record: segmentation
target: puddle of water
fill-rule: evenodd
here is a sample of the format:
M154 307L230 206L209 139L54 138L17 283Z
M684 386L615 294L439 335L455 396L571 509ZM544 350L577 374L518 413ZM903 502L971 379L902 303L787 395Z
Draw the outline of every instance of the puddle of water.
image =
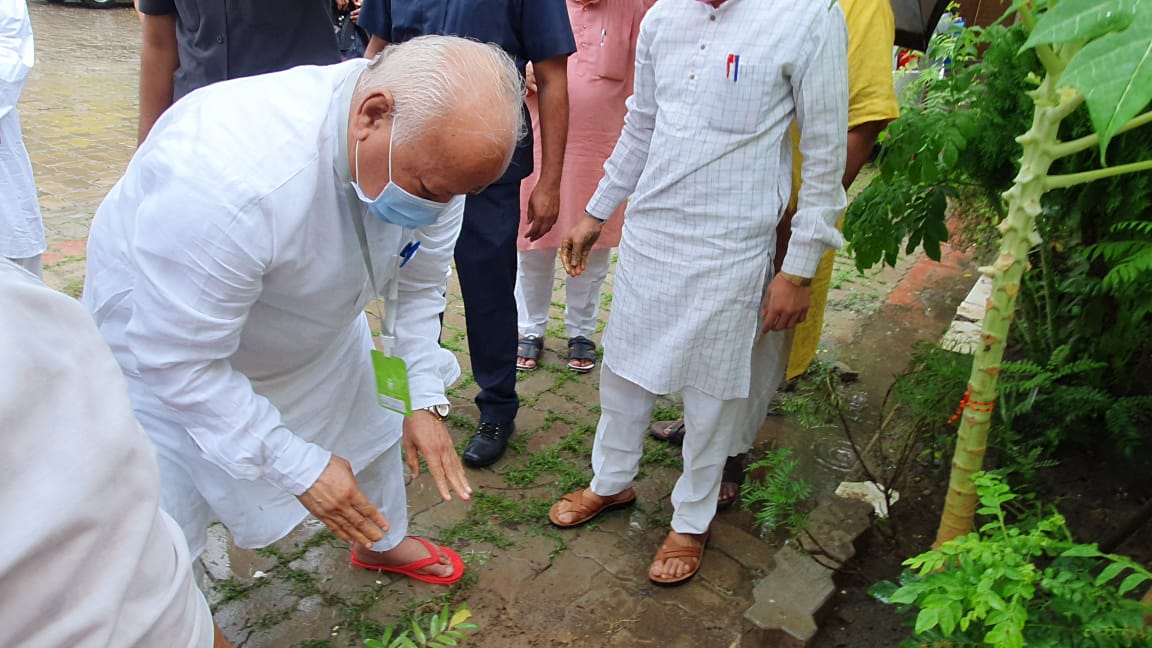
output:
M809 448L812 460L823 469L837 474L846 475L856 463L856 456L840 428L832 426L823 426L810 429L811 441Z

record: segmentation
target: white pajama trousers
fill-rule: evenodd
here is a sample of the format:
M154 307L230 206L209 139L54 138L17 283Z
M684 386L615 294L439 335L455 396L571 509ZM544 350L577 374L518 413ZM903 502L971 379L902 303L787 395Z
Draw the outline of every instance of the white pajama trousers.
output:
M408 533L408 514L401 449L401 441L397 441L376 459L355 474L358 485L365 496L385 517L389 526L382 539L372 546L372 550L381 552L396 548ZM206 549L208 526L217 520L210 505L199 492L182 466L178 456L174 456L162 445L157 448L161 474L162 508L175 519L183 531L189 545L191 558L195 561ZM299 519L285 520L284 537L304 518L303 514Z
M518 326L521 335L532 335L543 337L547 327L555 280L557 249L526 250L518 253L518 268L515 292L518 314ZM578 277L565 277L566 302L565 315L566 333L569 338L580 336L590 338L596 329L600 304L601 288L609 270L611 255L610 247L590 251L586 270Z
M721 400L692 387L683 388L685 435L682 449L683 471L670 496L674 509L671 528L680 533L698 534L707 532L715 513L726 458L750 449L773 396L783 378L787 357L784 353L791 332L765 334L753 348L751 393L748 398ZM601 414L591 455L594 475L590 488L600 496L612 496L630 487L638 471L644 441L657 395L619 376L605 363L601 368L600 385Z

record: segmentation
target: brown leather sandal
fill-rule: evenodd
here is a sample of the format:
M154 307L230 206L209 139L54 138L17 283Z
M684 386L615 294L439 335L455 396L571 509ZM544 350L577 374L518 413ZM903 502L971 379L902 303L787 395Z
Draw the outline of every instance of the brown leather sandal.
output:
M678 559L688 564L691 568L687 574L677 578L664 578L653 575L650 566L649 577L652 582L659 585L675 585L683 583L692 578L698 571L700 567L704 550L710 537L710 533L706 533L699 543L674 540L674 531L670 531L664 542L653 558L653 566L657 561L664 562L670 559Z
M584 524L604 511L629 505L635 501L636 497L633 489L629 488L612 496L603 497L595 495L590 488L584 488L563 496L560 501L555 503L549 511L549 518L552 524L558 527L567 528L578 526ZM578 516L573 520L568 522L561 522L558 516L562 513L573 513ZM565 511L559 510L566 501L570 506Z

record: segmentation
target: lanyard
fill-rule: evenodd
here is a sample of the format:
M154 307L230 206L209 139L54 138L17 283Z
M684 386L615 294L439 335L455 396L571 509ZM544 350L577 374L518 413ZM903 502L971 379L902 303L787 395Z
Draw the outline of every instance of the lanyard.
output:
M391 277L388 281L385 301L385 314L381 319L382 333L380 337L384 353L391 357L395 343L396 314L398 299L399 268L402 258L399 254ZM353 215L353 219L362 254L374 295L377 301L381 298L377 285L363 221L363 213Z

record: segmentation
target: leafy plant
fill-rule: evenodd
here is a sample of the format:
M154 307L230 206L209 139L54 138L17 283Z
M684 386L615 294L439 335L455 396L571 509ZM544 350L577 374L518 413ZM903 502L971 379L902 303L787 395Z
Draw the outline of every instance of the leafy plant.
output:
M445 605L439 613L432 614L425 618L413 620L409 627L397 633L396 627L387 627L381 639L366 639L363 643L368 648L446 648L460 645L468 633L476 631L479 626L469 621L472 615L466 604L461 603L453 613L450 605Z
M794 475L799 462L794 456L791 448L783 447L767 451L763 457L747 467L748 477L741 488L741 496L744 507L754 512L756 526L763 533L769 533L780 528L787 528L795 531L806 527L807 517L801 505L812 493L812 485ZM753 476L761 471L763 475L759 479Z
M1152 111L1146 111L1152 96L1152 3L1138 0L1016 0L1010 10L1020 18L1016 34L1025 38L1017 58L1033 66L1037 61L1043 70L1026 78L1032 90L1017 93L1031 102L1031 119L1026 131L972 129L972 115L964 109L938 111L938 133L924 132L922 136L934 145L926 148L913 138L905 139L901 174L910 179L913 190L932 214L939 214L948 188L935 185L941 167L952 168L972 148L978 136L1000 138L1002 147L1005 133L1025 131L1014 141L1019 144L1018 171L1002 196L1005 209L998 228L1002 236L995 262L979 270L991 279L993 285L968 385L968 407L963 411L947 497L935 545L970 532L978 499L971 476L982 468L1008 338L1032 250L1044 242L1037 227L1046 194L1128 174L1152 170L1152 151L1145 150L1137 160L1082 172L1083 166L1068 166L1089 151L1098 151L1098 162L1104 161L1113 138L1152 122ZM903 227L914 246L922 244L931 255L940 228L930 220L912 218ZM1061 126L1085 106L1092 133L1069 139L1061 138ZM967 83L978 77L958 72L954 89L958 106L980 104L980 98ZM975 163L965 176L992 190L997 183ZM874 217L877 212L891 218L892 202L875 210L869 224L879 227L884 219ZM859 234L851 209L845 231L850 239ZM996 70L988 70L981 80L985 87L999 82ZM886 260L892 257L892 245L872 242Z
M993 517L977 531L944 543L937 549L906 560L901 584L879 582L869 591L882 602L918 608L913 637L904 646L990 645L1006 648L1026 646L1095 647L1145 646L1152 642L1152 629L1146 626L1144 617L1152 608L1135 599L1135 590L1152 580L1152 572L1124 556L1103 553L1093 544L1074 543L1061 514L1052 514L1031 525L1010 525L1004 506L1016 497L998 475L983 472L974 476L981 502L980 514Z

